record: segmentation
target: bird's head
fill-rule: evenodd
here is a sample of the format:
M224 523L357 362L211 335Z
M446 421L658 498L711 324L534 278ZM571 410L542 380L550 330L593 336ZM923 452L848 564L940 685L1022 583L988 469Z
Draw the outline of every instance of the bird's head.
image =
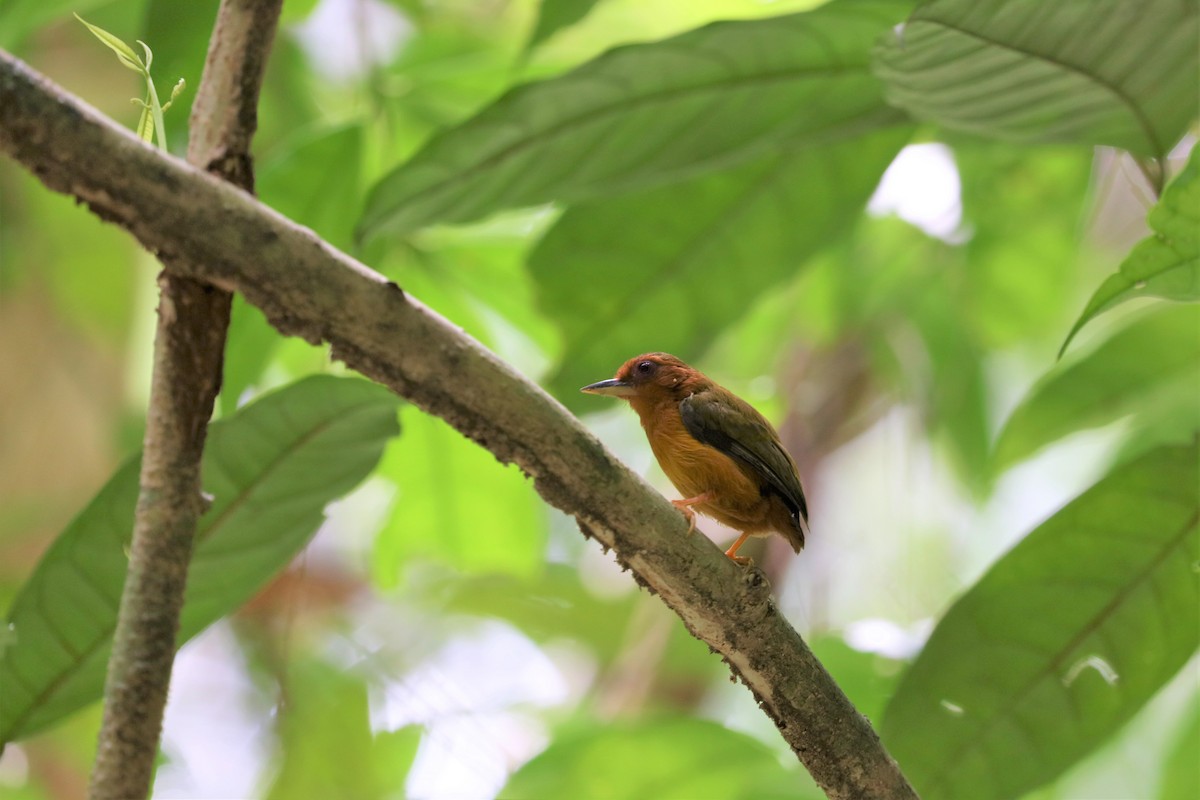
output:
M630 359L617 371L615 378L591 384L581 388L582 392L651 402L670 400L678 401L709 386L711 382L702 374L675 357L665 353L646 353Z

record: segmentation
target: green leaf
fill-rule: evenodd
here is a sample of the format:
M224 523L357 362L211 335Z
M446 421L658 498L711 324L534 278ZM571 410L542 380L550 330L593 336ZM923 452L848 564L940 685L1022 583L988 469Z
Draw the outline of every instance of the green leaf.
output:
M363 130L357 123L328 130L306 131L287 143L282 154L264 162L256 182L257 193L263 201L294 221L311 228L329 242L340 248L348 248L353 242L353 229L359 211Z
M998 471L1020 461L1047 444L1075 431L1102 426L1132 413L1143 419L1160 419L1165 415L1175 416L1195 409L1196 387L1200 385L1200 306L1167 306L1139 318L1084 355L1054 368L1032 388L1007 421L993 452Z
M977 340L986 348L1009 348L1056 335L1062 324L1063 308L1075 299L1081 259L1079 240L1072 233L1086 213L1093 176L1093 153L1087 149L1066 147L1016 148L1006 144L975 139L954 142L954 156L961 180L963 228L971 232L970 240L956 251L961 260L952 273L959 276L968 294L958 303L964 324L977 332Z
M387 439L395 434L397 398L379 386L357 379L315 376L263 397L226 420L211 424L203 464L203 489L214 497L211 508L200 520L181 622L180 645L217 619L237 608L298 553L322 522L324 506L348 491L373 469ZM0 659L0 743L26 737L100 697L126 568L126 555L137 496L139 464L136 459L122 467L86 509L67 528L46 553L12 605L8 620L17 640Z
M932 427L947 437L954 463L966 484L982 499L990 486L987 399L982 364L982 350L975 341L963 319L962 309L955 303L954 294L939 283L926 288L917 301L911 318L922 337L928 357L929 371L917 392Z
M800 800L822 796L797 768L785 769L773 751L757 740L704 719L666 718L633 723L610 723L578 731L552 742L549 748L517 771L499 795L507 800L545 800L549 798L572 798L576 800L694 800L701 797L710 800Z
M1112 145L1152 158L1163 158L1197 116L1200 94L1196 90L1200 34L1200 14L1196 3L1173 0L1059 0L1045 3L1028 0L935 0L919 7L905 24L876 50L876 72L887 81L889 100L917 117L954 129L1014 142L1065 142Z
M876 725L881 718L887 701L893 693L899 678L902 662L878 654L856 650L846 643L841 636L821 635L813 637L809 644L813 652L859 712Z
M1179 301L1200 301L1200 148L1193 147L1187 166L1166 189L1160 201L1150 212L1148 221L1155 234L1139 243L1121 265L1118 272L1107 278L1094 294L1069 333L1060 350L1060 357L1081 327L1100 313L1134 297L1156 297Z
M219 405L222 416L229 416L236 411L245 391L259 381L283 337L267 320L259 309L246 302L241 294L234 295L223 367L223 373Z
M151 108L149 94L146 99L140 100L134 98L132 102L139 103L141 110L138 121L135 127L135 132L138 137L148 143L153 142L155 132L154 117Z
M1200 754L1200 695L1193 694L1190 710L1185 713L1177 732L1173 743L1164 760L1161 781L1157 797L1161 800L1193 800L1200 795L1200 766L1197 762L1197 754Z
M302 658L289 660L285 679L287 702L280 715L280 736L282 751L277 774L266 796L270 800L321 800L334 797L349 797L364 800L397 797L414 759L421 736L421 730L414 726L372 736L368 700L368 686L361 676L324 662Z
M141 12L141 39L153 43L156 49L155 72L166 80L174 81L182 79L187 86L199 87L219 4L219 0L192 0L186 3L180 3L173 0L147 0ZM174 116L180 122L172 128L177 131L176 145L182 147L191 111L196 95L195 90L182 94ZM276 37L268 67L268 75L279 69L277 63L283 49L291 45L290 37ZM259 129L277 124L276 116L260 106L258 113ZM271 140L256 133L255 151ZM264 85L263 95L269 90Z
M1114 733L1188 661L1200 643L1200 628L1191 624L1200 596L1195 568L1199 555L1197 488L1200 445L1164 447L1118 468L1035 530L999 561L947 613L892 698L884 717L882 737L923 798L1011 798L1049 781Z
M578 393L578 387L611 375L624 359L645 351L670 351L689 359L709 344L723 328L743 316L761 294L792 276L808 257L843 233L859 215L884 170L912 132L904 125L834 144L771 155L730 171L628 197L570 208L531 254L529 266L538 286L539 306L563 331L564 348L558 369L548 381L552 391L573 410L598 407Z
M526 47L527 53L562 29L572 26L587 16L599 0L540 0L538 16L535 28Z
M100 41L115 53L123 66L148 78L149 74L148 67L149 61L152 57L146 47L147 58L145 62L124 41L105 30L89 23L76 13L75 18L81 23Z
M0 238L4 263L0 280L0 294L9 294L12 303L19 302L15 290L22 280L34 279L53 305L43 316L48 323L55 318L114 352L130 343L130 332L134 323L133 306L138 287L145 284L148 278L139 268L139 258L144 254L124 232L90 214L70 198L47 190L32 176L16 169L6 171L3 186L4 204L0 213Z
M14 53L29 34L72 12L76 14L89 11L99 6L108 4L110 0L4 0L0 5L0 47Z
M403 566L415 556L431 556L464 572L500 572L529 577L540 567L547 525L540 503L531 484L516 466L499 464L491 453L461 435L442 420L409 408L402 413L406 436L390 447L378 472L396 483L398 491L389 520L377 536L371 563L376 583L384 587L397 586Z
M871 42L902 16L907 4L896 0L842 0L808 13L761 20L716 23L664 41L617 48L558 78L513 89L469 121L434 137L415 157L382 179L371 192L359 230L359 236L410 231L433 222L462 222L480 218L501 208L529 206L553 200L569 202L642 189L723 168L795 140L835 139L863 125L863 118L879 111L879 88L868 67Z
M87 22L76 14L76 19L88 28L93 35L115 52L120 62L143 77L146 85L145 99L141 100L134 98L133 102L140 104L142 110L136 128L137 135L144 141L150 142L157 136L159 148L165 151L168 147L162 107L160 103L150 71L153 55L151 49L145 42L138 40L145 57L140 57L126 44L122 40L102 29Z
M452 576L439 583L420 586L421 596L431 598L437 610L506 620L538 643L564 639L574 639L584 642L603 664L610 662L620 651L628 635L629 619L638 595L626 594L615 597L601 597L582 586L578 567L549 562L537 577L525 580L503 574ZM588 624L580 625L579 620L588 620Z

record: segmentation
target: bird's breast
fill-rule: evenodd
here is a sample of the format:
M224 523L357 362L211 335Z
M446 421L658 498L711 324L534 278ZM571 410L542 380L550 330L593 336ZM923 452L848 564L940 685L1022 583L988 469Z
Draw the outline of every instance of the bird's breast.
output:
M668 407L655 409L649 414L639 413L651 447L663 471L683 496L688 499L708 492L713 499L707 503L697 504L696 509L719 519L731 514L741 515L763 504L762 488L746 475L736 462L721 452L695 439L684 426L676 403Z

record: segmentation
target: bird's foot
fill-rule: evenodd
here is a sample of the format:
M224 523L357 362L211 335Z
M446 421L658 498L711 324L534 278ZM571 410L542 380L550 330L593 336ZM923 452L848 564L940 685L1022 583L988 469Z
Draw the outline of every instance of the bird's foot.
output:
M685 501L677 500L670 501L682 514L688 523L688 529L687 533L690 535L696 529L695 512L687 505Z
M729 549L725 551L725 555L736 563L745 566L753 564L752 558L737 556L736 552L744 543L749 537L750 533L744 532L739 537Z
M672 500L670 501L683 515L688 522L688 529L687 533L690 534L696 530L695 512L691 507L692 505L704 502L711 499L711 493L707 492L690 498Z

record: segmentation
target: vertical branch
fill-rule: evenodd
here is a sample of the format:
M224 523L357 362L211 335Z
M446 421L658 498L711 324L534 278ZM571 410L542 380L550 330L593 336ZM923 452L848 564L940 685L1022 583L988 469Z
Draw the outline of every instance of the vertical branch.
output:
M164 271L159 278L160 294L144 452L129 564L105 686L106 703L89 793L93 800L124 800L148 796L157 750L197 519L204 512L200 483L200 463L208 421L221 383L223 356L232 295L207 284ZM251 192L254 188L249 144L255 129L258 95L282 0L222 0L191 120L188 161Z

